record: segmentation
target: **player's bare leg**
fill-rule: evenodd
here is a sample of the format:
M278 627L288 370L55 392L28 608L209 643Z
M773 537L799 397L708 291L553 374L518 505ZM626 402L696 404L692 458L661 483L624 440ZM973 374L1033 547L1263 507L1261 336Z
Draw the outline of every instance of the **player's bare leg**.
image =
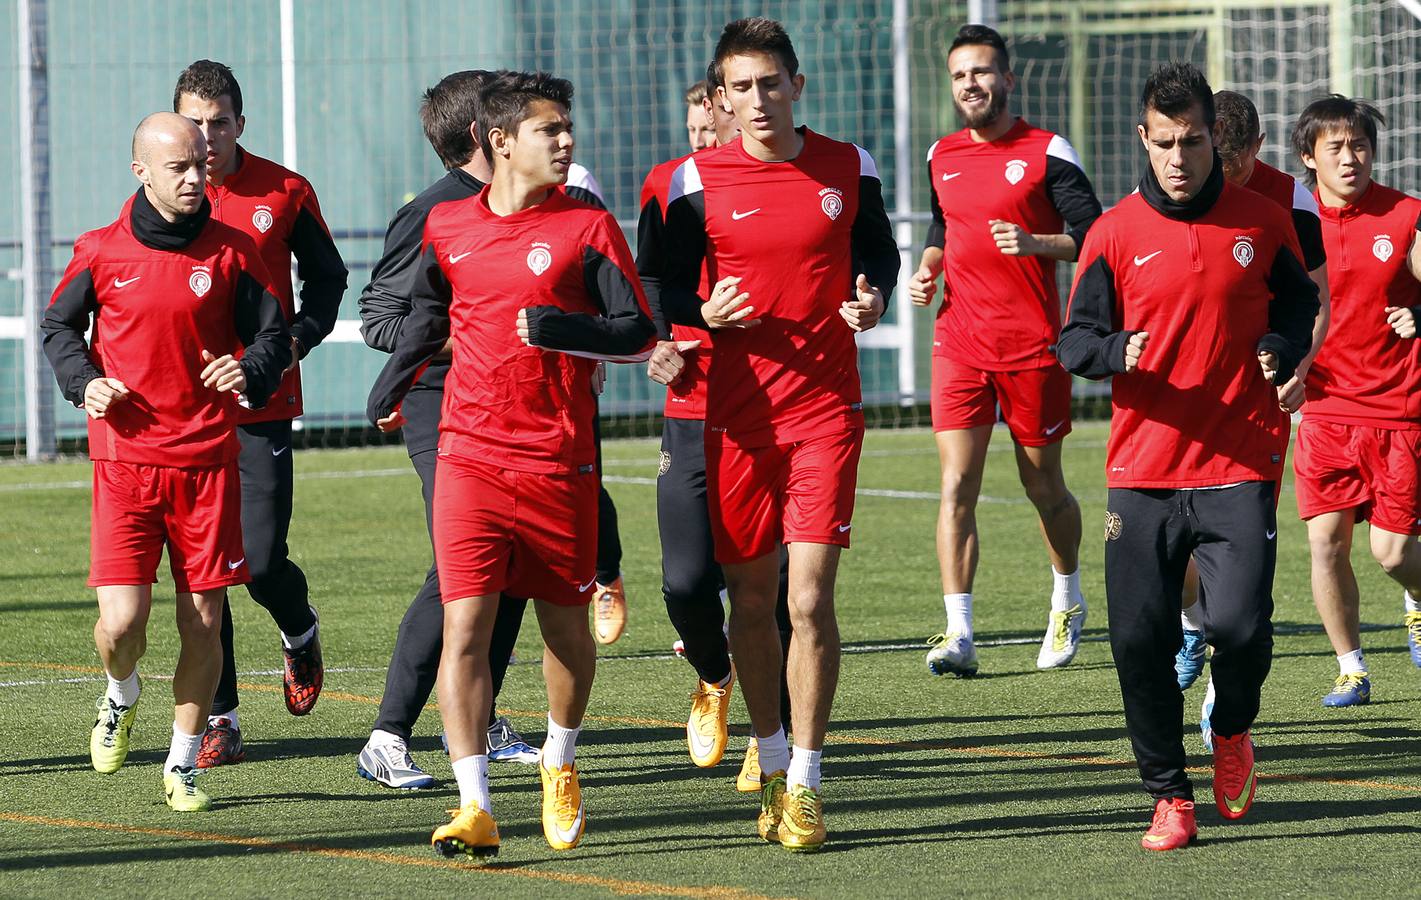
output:
M451 822L436 829L430 841L435 850L449 857L461 853L476 857L497 855L500 840L492 817L488 783L487 724L492 704L492 690L489 666L489 644L499 604L498 593L460 598L444 604L443 642L436 687L450 757L460 795L460 808Z
M146 628L151 608L151 585L113 585L97 587L99 617L94 627L94 640L108 679L108 690L97 702L97 716L91 734L91 763L96 771L107 774L117 771L126 759L131 728L136 715L136 706L140 691L136 666L146 649Z
M537 600L535 606L544 642L543 671L548 693L548 735L540 756L540 775L543 790L542 819L545 836L552 849L567 850L577 846L584 830L585 820L575 762L575 744L581 728L595 674L596 646L588 625L587 610L581 606L561 606Z
M220 629L226 588L219 588L215 590L176 594L176 621L181 643L179 657L173 681L173 691L175 703L174 723L182 732L201 736L206 727L207 719L222 667L222 653L220 641Z
M784 658L775 612L778 594L780 553L776 550L750 562L722 566L730 599L729 644L736 662L737 675L755 735L760 743L762 770L767 773L785 770L788 765L788 751L784 743L780 715L780 679ZM765 760L765 741L777 733L781 735L779 753Z
M1324 705L1333 706L1355 705L1369 701L1370 689L1366 667L1361 650L1359 616L1360 592L1350 560L1356 517L1354 508L1315 516L1307 521L1311 566L1311 580L1314 602L1337 657L1340 674L1331 692L1323 698Z
M991 424L972 428L941 431L935 434L941 469L941 494L936 536L936 542L947 622L942 636L927 654L927 665L934 674L973 675L978 669L973 637L972 591L978 559L978 538L975 514L992 430Z
M787 544L790 559L789 608L793 634L786 662L795 747L821 751L839 676L840 656L840 639L834 604L835 581L842 548L830 545L806 543Z
M1087 605L1079 584L1079 548L1082 532L1080 508L1076 500L1067 488L1062 467L1062 440L1043 446L1014 445L1019 476L1027 497L1037 510L1041 530L1053 571L1053 583L1047 629L1037 660L1038 669L1054 668L1066 665L1076 656L1082 628L1087 616Z

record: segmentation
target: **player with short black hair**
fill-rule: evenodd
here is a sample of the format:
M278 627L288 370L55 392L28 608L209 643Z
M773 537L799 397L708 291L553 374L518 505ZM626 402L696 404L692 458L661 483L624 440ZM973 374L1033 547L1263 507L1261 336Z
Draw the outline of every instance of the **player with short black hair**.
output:
M292 365L265 409L241 412L239 425L243 539L251 579L247 592L271 615L280 632L283 655L283 685L286 707L294 716L310 713L320 693L324 672L318 624L304 571L291 559L287 542L293 502L292 421L303 413L299 361L321 343L334 329L348 274L322 215L314 189L304 177L239 146L245 124L240 86L228 66L206 59L194 62L181 73L174 88L173 111L193 121L207 141L207 193L213 217L250 235L272 275L292 335ZM197 765L206 768L240 762L245 755L240 724L230 605L223 605L222 624L223 666ZM295 302L290 274L293 257L301 284L299 308Z
M654 333L629 250L614 219L606 211L572 199L560 190L572 160L571 84L543 73L502 73L479 92L481 148L494 165L493 180L477 197L438 205L428 217L414 285L413 308L400 330L397 348L372 389L367 415L384 431L401 426L400 403L424 365L452 339L452 361L441 422L432 528L444 607L443 644L437 687L461 804L452 822L436 829L430 841L444 854L496 855L500 841L490 810L485 727L490 710L489 641L501 592L533 597L544 641L543 670L549 698L548 737L540 755L544 837L558 851L577 846L586 820L573 756L595 672L596 651L586 611L596 579L595 545L584 539L596 531L598 481L592 432L594 359L644 360Z
M907 286L914 305L931 305L940 276L946 281L936 321L933 354L932 419L941 472L941 496L936 535L946 626L933 640L925 662L933 674L975 675L979 667L974 639L973 593L978 557L976 509L992 433L999 411L1012 436L1019 477L1037 515L1053 572L1048 621L1036 664L1043 669L1068 665L1076 655L1088 608L1079 577L1080 507L1067 487L1061 461L1063 440L1071 430L1071 379L1050 351L1061 327L1055 264L1074 260L1101 207L1076 151L1065 137L1036 127L1011 112L1010 98L1016 84L1004 41L992 27L968 24L957 33L947 59L954 105L965 129L934 142L927 155L932 217L919 267Z
M1093 379L1112 377L1112 419L1106 465L1108 493L1105 538L1105 572L1110 635L1131 743L1144 785L1156 802L1153 820L1141 843L1146 850L1170 850L1192 843L1198 831L1182 736L1182 695L1175 682L1173 659L1180 646L1180 594L1186 565L1193 554L1201 576L1205 634L1215 651L1211 665L1218 698L1212 712L1215 803L1224 819L1240 819L1251 806L1257 779L1250 730L1259 710L1260 691L1271 664L1277 497L1290 422L1279 404L1280 389L1309 350L1318 301L1289 218L1280 207L1226 181L1213 143L1213 93L1203 75L1191 65L1176 62L1155 70L1145 84L1137 130L1150 162L1139 188L1100 218L1087 236L1057 352L1068 371Z
M764 771L759 834L792 850L817 851L826 839L819 785L819 764L838 674L840 647L833 607L834 585L840 553L849 543L857 470L864 426L854 333L877 325L896 281L899 259L873 158L866 150L795 126L793 106L806 84L789 38L778 21L752 17L727 24L715 51L719 100L735 111L741 139L689 158L671 175L663 233L652 244L664 257L638 260L666 323L711 329L716 343L707 383L705 456L712 532L731 598L730 640ZM781 543L789 547L789 604L794 634L787 661L795 746L791 757L779 716L780 677L786 665L776 622Z
M208 149L200 129L174 113L153 113L140 123L133 137L132 169L141 186L111 225L82 235L41 322L45 349L64 397L88 414L88 448L94 471L89 585L97 590L99 615L93 636L109 683L90 737L91 765L101 773L117 772L127 757L140 689L137 664L144 652L157 568L166 544L174 582L180 651L172 683L175 705L171 743L161 771L167 805L178 812L209 810L211 798L195 784L197 758L222 665L220 633L227 587L250 580L242 531L236 428L241 407L262 408L277 388L293 351L278 293L251 238L212 216L212 204L204 194Z
M1314 185L1322 219L1322 237L1329 257L1338 261L1332 272L1335 326L1306 376L1307 393L1293 458L1298 511L1308 528L1313 599L1336 656L1340 672L1321 704L1329 708L1368 704L1371 696L1370 673L1362 652L1359 619L1360 595L1350 559L1356 521L1370 520L1370 552L1389 577L1405 589L1403 617L1412 662L1421 668L1421 463L1421 341L1416 340L1421 316L1421 200L1372 180L1382 114L1367 101L1332 95L1309 104L1294 129L1293 143Z

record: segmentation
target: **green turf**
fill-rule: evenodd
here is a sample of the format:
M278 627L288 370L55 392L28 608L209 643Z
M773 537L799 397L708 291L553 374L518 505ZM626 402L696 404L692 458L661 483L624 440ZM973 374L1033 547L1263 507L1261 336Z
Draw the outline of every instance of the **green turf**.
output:
M657 446L648 440L608 443L607 471L621 514L632 622L624 639L604 652L579 757L590 825L583 847L560 855L548 850L539 831L535 770L495 764L491 779L504 850L486 870L438 860L427 848L429 832L458 800L432 708L416 727L415 754L442 782L435 790L395 794L355 777L354 758L371 726L397 624L430 559L417 483L400 448L301 453L291 545L322 613L328 691L309 718L287 716L273 675L245 674L242 713L249 761L202 778L219 805L212 813L178 816L162 805L158 771L170 729L167 685L177 652L169 580L158 586L133 754L118 775L101 776L89 769L86 740L99 681L82 667L94 667L92 592L86 588L89 466L80 463L0 469L0 896L454 896L600 896L621 892L784 896L1417 895L1416 854L1421 836L1421 674L1409 662L1400 625L1400 593L1357 545L1375 700L1360 711L1323 711L1317 702L1336 668L1310 603L1304 533L1284 495L1276 599L1280 635L1256 733L1265 780L1248 820L1229 824L1201 805L1202 843L1185 853L1146 854L1136 844L1150 812L1130 760L1108 647L1101 576L1104 426L1087 423L1067 441L1068 475L1085 512L1084 587L1092 604L1087 643L1070 669L1044 674L1033 668L1050 579L1031 509L1022 499L1006 435L996 435L979 512L982 549L976 608L979 641L1024 641L981 648L982 678L934 679L925 670L921 643L943 622L933 547L935 458L927 432L869 433L859 487L929 495L860 498L837 597L847 654L823 770L831 843L816 857L795 857L754 838L755 799L731 789L745 735L743 705L735 699L731 753L712 771L689 766L681 726L693 677L687 664L665 657L674 637L661 605L653 496ZM530 738L543 732L536 626L529 617L500 703ZM240 671L273 670L279 663L274 625L239 589L234 596ZM1194 729L1202 684L1185 697L1192 765L1208 766ZM1209 775L1196 774L1201 800L1209 798Z

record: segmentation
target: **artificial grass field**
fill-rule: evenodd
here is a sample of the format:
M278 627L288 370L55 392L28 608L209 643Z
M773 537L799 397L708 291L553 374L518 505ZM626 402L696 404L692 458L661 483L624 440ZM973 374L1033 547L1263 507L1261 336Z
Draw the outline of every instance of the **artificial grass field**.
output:
M620 512L630 610L628 634L603 653L578 756L589 826L581 848L554 854L541 837L535 767L495 763L490 775L503 852L484 868L434 855L428 834L458 802L433 705L416 726L415 758L441 782L425 792L393 792L356 777L354 760L371 727L397 625L430 560L418 483L401 448L299 452L292 554L307 573L320 614L327 675L323 697L308 718L289 717L281 701L276 628L241 588L233 592L247 762L202 776L217 805L210 814L174 814L163 804L158 768L168 748L176 638L167 570L157 588L132 753L119 774L103 776L90 769L86 742L102 683L91 634L97 608L86 582L90 467L84 463L0 466L0 897L604 896L610 894L705 896L1416 896L1421 827L1421 675L1406 655L1400 592L1368 557L1363 528L1354 544L1374 701L1352 712L1319 708L1337 668L1310 601L1306 540L1288 489L1280 511L1275 657L1255 735L1262 780L1249 818L1225 825L1211 805L1209 764L1195 727L1203 680L1185 696L1186 738L1200 804L1201 843L1183 852L1147 853L1137 846L1151 811L1131 761L1106 634L1102 566L1104 424L1083 423L1066 442L1067 477L1084 510L1083 585L1091 605L1086 641L1071 667L1041 674L1034 667L1051 582L1033 511L1021 494L1006 433L996 433L978 515L982 546L975 605L981 677L933 678L923 665L924 639L943 625L933 540L937 467L930 433L869 431L860 476L853 549L843 557L837 601L846 654L823 767L829 844L816 856L794 856L755 837L756 797L732 789L748 730L740 697L732 704L732 747L719 767L699 771L689 763L683 734L693 670L668 654L674 635L662 607L654 498L656 441L607 442L607 476ZM530 612L499 705L533 743L542 740L544 705L536 624Z

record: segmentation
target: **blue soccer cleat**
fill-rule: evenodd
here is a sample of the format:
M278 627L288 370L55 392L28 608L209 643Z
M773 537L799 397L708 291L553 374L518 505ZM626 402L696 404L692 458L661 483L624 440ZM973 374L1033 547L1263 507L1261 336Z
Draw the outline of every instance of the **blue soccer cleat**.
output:
M540 753L525 741L520 734L513 729L505 717L499 717L487 730L487 751L490 762L516 762L530 764L538 762Z
M1181 691L1186 690L1194 684L1202 673L1205 664L1206 640L1203 631L1183 628L1183 645L1176 655L1175 668L1178 684Z
M1207 750L1212 753L1214 749L1213 732L1211 722L1211 716L1215 704L1216 692L1211 677L1208 683L1204 700L1201 706L1199 725L1203 742Z
M1370 681L1364 673L1353 673L1340 674L1335 681L1332 690L1322 698L1321 706L1331 708L1364 705L1370 702Z

